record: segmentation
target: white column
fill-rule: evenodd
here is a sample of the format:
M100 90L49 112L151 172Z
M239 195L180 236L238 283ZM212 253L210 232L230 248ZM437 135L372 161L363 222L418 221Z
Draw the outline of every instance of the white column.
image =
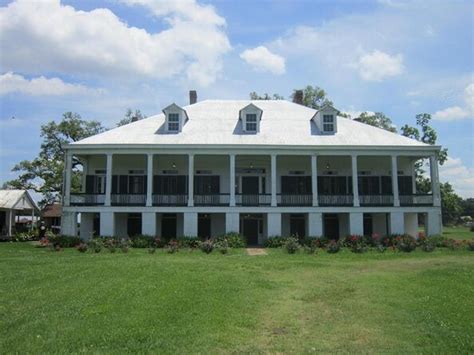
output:
M418 237L418 213L404 213L404 223L405 233L414 237Z
M82 177L81 192L84 193L86 192L86 179L88 172L88 159L89 158L85 157L82 163L83 167L82 172Z
M61 233L62 235L71 236L77 236L77 214L74 212L67 212L63 211L61 218Z
M194 212L186 212L184 213L183 214L183 232L184 236L191 237L197 237L198 233L198 214Z
M189 153L188 158L188 206L190 207L194 206L194 155Z
M349 231L351 235L362 235L364 234L363 225L363 213L357 212L351 212L353 213L349 213Z
M277 156L275 155L271 155L271 204L272 208L277 206L276 187L276 179L277 181L276 172L276 160Z
M142 213L142 234L145 235L151 236L155 236L157 235L156 230L156 213L154 212L146 212Z
M239 233L240 231L240 224L239 213L231 212L230 213L226 213L225 218L225 232L228 233Z
M426 232L427 236L440 235L442 234L442 223L441 212L439 211L431 211L426 214Z
M230 206L232 207L236 205L235 196L235 156L236 155L233 154L229 155L229 163L230 167L229 176L230 185L229 189L230 193Z
M153 154L147 154L147 190L146 205L147 207L151 207L153 203L152 204L152 199L153 179ZM142 224L143 226L143 222L142 220Z
M282 226L282 224L281 213L268 213L267 216L267 237L281 236Z
M323 234L323 224L322 213L308 213L308 235L311 237L321 237Z
M390 215L390 234L404 234L405 232L405 228L404 221L405 223L404 213L402 212L391 212Z
M392 181L393 202L393 203L395 207L399 207L400 205L399 195L398 178L398 158L396 155L392 155L391 158Z
M13 213L11 212L13 212L10 208L9 212L8 229L8 236L12 236L12 226L13 216L12 218Z
M84 240L89 240L92 236L94 231L93 230L93 224L94 214L92 213L83 213L85 212L81 213L80 234L80 238Z
M100 212L100 235L103 236L115 236L115 217L114 212Z
M359 201L358 182L357 158L357 156L356 155L352 155L351 157L352 165L352 175L353 195L353 206L355 207L359 207L360 205Z
M106 191L105 201L104 205L107 206L111 206L111 199L112 183L112 179L113 159L113 155L109 153L106 157L106 186L105 192Z
M312 206L317 207L318 205L318 196L317 175L317 156L312 154L311 158L312 186Z
M66 152L65 171L65 182L64 201L64 206L69 206L70 204L71 183L72 165L72 155L70 152Z
M437 207L441 206L440 185L439 182L438 163L436 155L431 155L430 158L430 170L431 180L433 199L433 206Z

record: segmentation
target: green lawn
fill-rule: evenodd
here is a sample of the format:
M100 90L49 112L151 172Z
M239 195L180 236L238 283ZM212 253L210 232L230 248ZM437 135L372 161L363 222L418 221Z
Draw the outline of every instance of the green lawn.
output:
M452 227L443 227L443 236L449 238L460 240L466 240L473 239L474 237L474 232L471 232L469 228L462 226L456 226Z
M73 249L56 252L38 248L26 243L0 243L0 353L88 352L251 353L359 352L370 353L474 353L474 252L438 249L432 253L418 251L408 254L391 252L357 255L345 250L336 256L321 252L316 255L289 255L278 249L270 250L268 256L247 256L244 250L233 250L230 255L206 255L199 251L181 251L173 255L159 251L153 256L145 250L132 250L127 254L116 253L82 254Z

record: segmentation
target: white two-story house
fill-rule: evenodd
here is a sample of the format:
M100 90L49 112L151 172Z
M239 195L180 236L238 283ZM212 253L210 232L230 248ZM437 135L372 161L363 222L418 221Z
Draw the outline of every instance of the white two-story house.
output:
M87 239L92 235L123 236L138 234L176 238L183 236L214 237L230 232L238 232L245 236L250 244L262 244L267 237L292 235L337 238L351 234L417 234L419 214L424 214L427 236L441 233L441 212L437 157L440 147L429 145L337 115L337 110L328 105L317 111L297 103L280 100L259 101L241 100L208 100L196 102L196 92L191 92L189 106L168 105L160 114L125 125L71 144L67 145L62 234L77 235L77 218L80 213L80 236ZM429 158L432 186L432 194L417 194L414 176L414 162ZM71 164L73 156L84 162L82 193L71 194Z

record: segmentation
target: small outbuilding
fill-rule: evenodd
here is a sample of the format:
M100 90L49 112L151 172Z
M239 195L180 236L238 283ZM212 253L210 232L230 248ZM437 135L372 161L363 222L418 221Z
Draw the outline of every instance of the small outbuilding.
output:
M20 216L31 216L32 225L34 224L35 220L39 215L40 211L38 207L27 190L0 190L0 237L10 237L16 233L16 220L20 218Z
M45 224L46 229L51 230L53 233L58 234L61 228L61 223L62 205L59 203L52 203L45 206L41 211L41 217Z

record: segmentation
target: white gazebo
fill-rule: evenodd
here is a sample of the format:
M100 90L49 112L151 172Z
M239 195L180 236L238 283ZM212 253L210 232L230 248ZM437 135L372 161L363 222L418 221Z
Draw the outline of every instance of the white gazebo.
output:
M32 226L35 221L35 217L39 215L39 209L38 207L27 190L0 190L0 237L10 237L14 232L13 228L15 224L15 220L17 216L31 216L32 220Z

